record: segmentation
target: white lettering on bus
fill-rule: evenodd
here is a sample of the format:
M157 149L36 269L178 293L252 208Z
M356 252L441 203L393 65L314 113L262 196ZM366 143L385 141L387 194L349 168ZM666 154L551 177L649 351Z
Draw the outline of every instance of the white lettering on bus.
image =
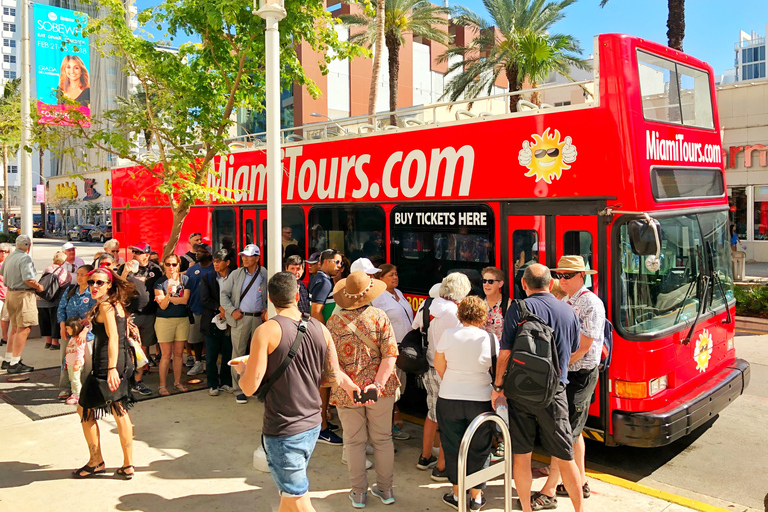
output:
M411 151L403 162L400 179L400 184L403 196L411 198L416 196L423 186L426 178L427 169L426 158L423 152L418 150ZM410 184L410 172L414 161L417 165L415 182L411 188Z
M299 197L304 200L309 199L314 191L317 181L317 170L314 160L308 159L302 164L299 176ZM309 174L309 185L305 188L307 174Z
M355 176L361 183L360 189L353 190L352 195L353 198L358 199L365 197L369 185L367 176L363 168L364 164L370 163L370 156L368 154L357 157L355 167ZM371 196L375 198L378 194L378 190L375 194L371 193Z
M435 195L440 165L444 159L446 163L443 184L442 197L449 197L452 192L455 171L459 158L463 158L463 165L461 179L459 189L459 196L468 196L474 165L474 151L473 147L469 145L465 145L457 151L452 147L448 147L441 150L436 148L432 150L426 194L427 197L434 197Z
M657 160L677 162L702 163L722 163L722 151L720 146L716 144L704 144L697 142L688 142L684 140L684 134L676 134L674 139L662 139L657 131L646 130L646 158L650 160Z
M394 165L402 161L403 153L402 151L397 151L390 156L387 161L383 170L382 185L384 193L389 197L396 197L398 194L398 188L393 186L391 176Z
M289 179L287 193L287 199L292 201L295 188L296 164L297 157L302 155L303 149L301 146L292 147L286 148L286 158L288 158L290 167L289 174Z

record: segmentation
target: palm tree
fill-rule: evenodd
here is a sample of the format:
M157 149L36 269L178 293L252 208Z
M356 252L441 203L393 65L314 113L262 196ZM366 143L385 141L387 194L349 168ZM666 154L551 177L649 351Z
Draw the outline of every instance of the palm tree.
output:
M375 32L374 55L372 74L372 78L370 86L369 99L368 114L372 116L375 115L378 92L378 84L381 71L381 59L383 52L383 48L385 33L385 20L384 16L375 16ZM386 6L385 7L386 0L377 0L376 7L376 12L379 13L385 12Z
M668 13L667 28L668 46L679 51L683 52L683 41L685 33L685 0L668 0ZM601 0L600 6L603 7L607 4L609 0Z
M390 109L393 113L397 108L397 93L399 70L399 51L404 42L404 35L409 32L417 36L446 45L450 43L451 39L447 32L440 29L438 25L448 25L450 9L437 6L426 0L384 0L384 41L388 50L389 87L390 91ZM363 32L350 37L350 42L370 48L372 44L376 44L380 47L380 36L376 34L377 22L376 18L380 16L382 10L378 7L373 17L365 14L359 15L345 15L340 17L341 21L348 27L356 27L365 28ZM382 0L377 0L377 6L381 6ZM395 116L391 124L395 124ZM371 87L377 87L375 82Z
M531 72L536 75L528 78L532 82L540 82L551 72L555 71L570 79L569 68L588 69L588 64L578 56L580 50L579 41L569 35L547 34L550 27L565 16L563 10L577 0L550 1L540 0L482 0L493 22L488 22L474 12L462 7L456 9L453 24L478 28L480 34L466 46L450 48L440 57L441 61L450 61L452 56L458 56L462 59L450 65L449 72L460 71L446 86L444 95L455 101L462 97L475 98L482 93L491 94L495 83L500 74L504 73L509 85L509 92L520 91L524 80ZM515 112L517 100L510 97L510 110Z
M20 92L21 78L16 78L5 83L0 101L0 156L3 168L3 232L7 235L9 234L8 225L9 210L7 205L9 200L7 163L9 149L15 152L20 143L21 111L21 96Z

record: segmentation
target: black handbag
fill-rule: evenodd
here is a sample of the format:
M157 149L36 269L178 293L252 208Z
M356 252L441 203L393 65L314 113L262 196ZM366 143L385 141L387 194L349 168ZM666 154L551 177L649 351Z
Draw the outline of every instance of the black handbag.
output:
M106 378L102 378L95 373L98 366L96 341L92 353L92 368L82 387L78 403L83 409L83 421L96 420L111 412L115 415L120 416L133 406L134 400L131 393L131 388L134 383L135 363L135 354L127 342L124 347L125 366L120 384L115 391L111 391ZM119 407L114 405L120 403Z
M422 329L415 329L406 334L398 347L399 353L396 362L396 366L404 372L420 376L427 372L430 368L427 359L428 340L427 335L430 321L429 308L433 300L431 297L424 301L422 311L423 316Z

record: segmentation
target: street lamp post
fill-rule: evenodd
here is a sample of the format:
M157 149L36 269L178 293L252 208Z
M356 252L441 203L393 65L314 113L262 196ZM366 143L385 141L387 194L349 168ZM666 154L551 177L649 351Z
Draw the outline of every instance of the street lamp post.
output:
M31 238L33 234L33 223L32 206L33 202L32 189L32 157L27 149L30 145L31 131L30 98L30 76L31 72L30 51L29 15L30 5L29 0L21 0L21 60L20 64L21 86L21 123L20 148L19 152L20 160L21 204L21 233Z
M281 180L280 137L280 50L278 23L287 16L283 0L258 0L254 0L254 10L258 6L257 14L266 21L265 42L266 71L265 76L266 100L266 146L267 190L268 278L282 270L281 215ZM269 302L269 316L275 316L274 306Z

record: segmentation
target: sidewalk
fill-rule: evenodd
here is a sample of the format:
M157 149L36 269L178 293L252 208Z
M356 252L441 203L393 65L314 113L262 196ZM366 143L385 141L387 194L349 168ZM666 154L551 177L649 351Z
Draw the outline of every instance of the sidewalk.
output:
M246 405L236 405L233 395L209 396L205 390L140 403L130 414L135 425L134 459L137 475L132 481L115 480L111 475L123 462L114 422L111 417L100 422L104 455L108 469L108 476L79 481L71 479L71 471L87 462L87 450L77 416L73 414L36 421L31 420L8 403L0 403L0 510L51 510L55 506L57 510L78 512L113 510L154 512L232 510L277 510L279 499L270 475L253 470L252 455L259 442L263 406L253 399ZM428 473L414 468L420 451L421 427L406 423L406 429L413 437L407 442L397 442L395 489L397 505L391 509L408 511L449 510L440 500L450 485L431 482ZM349 489L347 468L340 462L341 448L318 444L309 467L313 505L320 512L353 510L347 496ZM593 495L585 504L589 512L679 512L691 509L592 478L590 482ZM502 479L490 482L486 496L489 502L484 511L503 511ZM32 340L29 347L28 363L43 368L46 358L55 358L56 354L42 349L38 340ZM370 495L367 509L384 510L384 505ZM573 511L568 498L559 500L559 511ZM542 485L545 477L535 470L534 490ZM368 472L372 484L375 480L375 471ZM706 510L724 510L711 507Z

